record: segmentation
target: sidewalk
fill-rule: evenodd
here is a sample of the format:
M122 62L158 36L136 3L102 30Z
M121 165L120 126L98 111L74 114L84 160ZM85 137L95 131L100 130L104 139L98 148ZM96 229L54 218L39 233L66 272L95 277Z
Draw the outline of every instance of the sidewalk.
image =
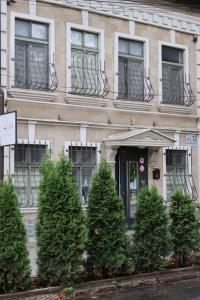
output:
M127 290L132 290L138 288L146 288L155 287L164 284L173 283L184 280L196 279L200 279L200 266L196 267L193 267L157 272L131 276L101 280L83 283L75 285L75 293L76 297L73 299L80 299L84 300L95 299L106 299L107 295L118 292L123 292ZM62 288L58 287L50 288L34 290L21 293L6 295L0 295L0 300L9 300L13 299L22 300L49 300L68 299L65 297L61 298L59 297L64 295L60 292L62 292Z

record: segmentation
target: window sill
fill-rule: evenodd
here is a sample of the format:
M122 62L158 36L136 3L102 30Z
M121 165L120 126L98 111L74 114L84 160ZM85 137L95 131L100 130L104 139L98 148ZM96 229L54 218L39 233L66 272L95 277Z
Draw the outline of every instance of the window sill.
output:
M177 114L186 115L190 115L193 110L193 109L183 105L171 105L165 104L161 104L158 106L158 110L163 113Z
M58 96L59 95L52 92L49 92L37 90L32 90L16 88L12 88L8 90L8 95L12 98L29 100L47 102L54 102Z
M152 104L151 104L147 102L140 102L124 100L114 100L114 104L116 108L121 109L129 110L144 111L149 111L151 110Z
M65 97L65 99L66 103L75 105L79 105L95 107L106 107L109 101L110 100L99 97L94 97L78 95L69 95Z
M37 212L38 208L36 207L32 207L28 208L21 208L20 210L22 214L33 214Z

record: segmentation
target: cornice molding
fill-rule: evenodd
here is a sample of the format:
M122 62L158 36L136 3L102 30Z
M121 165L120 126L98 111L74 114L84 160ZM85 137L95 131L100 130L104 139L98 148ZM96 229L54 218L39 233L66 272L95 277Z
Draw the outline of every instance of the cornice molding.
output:
M113 17L126 19L149 24L160 27L177 30L178 31L192 33L200 33L200 18L189 15L182 13L178 13L170 10L170 8L165 10L161 8L152 7L144 4L128 3L114 4L110 1L101 1L95 0L91 1L83 0L58 0L40 0L37 2L50 3L55 5L62 6L70 7L81 10L85 10L97 13L98 14L108 15Z

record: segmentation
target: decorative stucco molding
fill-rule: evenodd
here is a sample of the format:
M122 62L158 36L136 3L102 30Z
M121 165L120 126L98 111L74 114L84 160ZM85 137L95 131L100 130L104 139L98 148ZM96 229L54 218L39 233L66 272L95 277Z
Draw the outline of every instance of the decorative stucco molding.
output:
M63 6L69 7L73 7L77 9L85 10L93 12L97 13L111 16L135 21L150 24L161 27L173 29L179 31L194 33L200 33L200 19L196 17L190 16L182 13L178 13L171 11L167 10L160 8L153 7L149 5L139 4L127 1L123 4L122 0L120 4L112 3L112 0L105 1L101 1L95 0L91 1L83 0L60 0L59 3L55 0L40 0L40 2L50 3Z
M65 99L66 103L76 105L90 106L95 107L106 107L109 101L108 99L98 98L89 97L85 97L81 95L80 96L76 95L77 96L72 95L74 96L66 96Z
M147 111L151 110L152 106L153 105L146 102L127 101L125 100L114 100L114 106L119 109L129 110L138 111Z
M11 88L13 89L8 90L8 96L12 98L19 99L31 100L35 101L50 102L54 102L56 99L58 95L58 94L55 93L43 92L36 90L19 89L15 88L17 89Z
M162 104L157 107L160 112L164 113L173 114L190 115L192 113L193 109L188 107L179 105L180 106L176 105L172 105Z

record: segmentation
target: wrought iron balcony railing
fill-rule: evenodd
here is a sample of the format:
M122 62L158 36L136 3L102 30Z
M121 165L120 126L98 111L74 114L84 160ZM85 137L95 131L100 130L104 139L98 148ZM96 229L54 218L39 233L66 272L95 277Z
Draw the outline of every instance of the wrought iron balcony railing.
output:
M151 82L149 77L142 77L140 76L129 79L125 76L123 81L120 80L120 76L119 79L120 81L119 86L118 99L135 101L139 101L150 102L154 97L154 90Z
M139 59L131 58L127 57L123 57L119 57L118 71L117 76L118 74L118 99L136 101L147 102L151 101L154 97L154 90L149 76L146 76L145 71L144 64L143 60Z
M71 71L71 89L70 93L74 94L78 94L82 95L104 97L109 94L110 88L105 71L101 69L101 65L98 61L97 55L92 54L88 52L76 50L77 51L73 51L72 58L72 66L70 67Z
M30 63L29 68L26 68L25 64L17 60L15 60L15 81L14 83L15 87L19 88L49 91L53 91L57 89L58 83L57 76L54 64L46 63L37 61L31 62Z
M162 79L163 99L162 103L167 104L182 105L191 106L195 101L195 96L191 87L190 82L186 82L186 81L175 78L173 77L175 76L171 76L167 79Z

